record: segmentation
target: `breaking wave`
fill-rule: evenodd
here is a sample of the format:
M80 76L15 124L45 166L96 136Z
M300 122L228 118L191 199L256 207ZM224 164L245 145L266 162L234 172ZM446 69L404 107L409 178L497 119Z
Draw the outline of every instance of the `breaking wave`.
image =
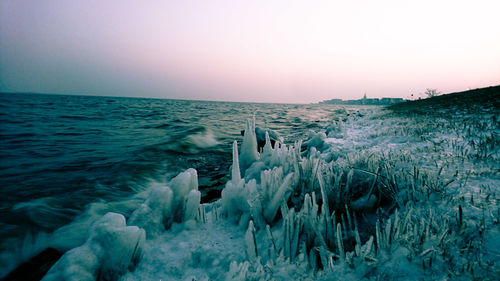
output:
M212 130L206 127L199 126L192 128L188 128L184 131L185 130L179 130L174 134L167 137L167 141L161 143L156 146L164 150L173 152L178 153L190 154L194 154L198 153L202 150L212 148L222 143L216 139L217 138Z

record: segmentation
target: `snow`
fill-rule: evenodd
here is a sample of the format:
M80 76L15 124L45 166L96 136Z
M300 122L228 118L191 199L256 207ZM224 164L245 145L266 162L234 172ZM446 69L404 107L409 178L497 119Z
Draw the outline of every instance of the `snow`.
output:
M272 148L268 133L264 133L266 142L260 155L257 150L255 119L248 121L242 145L238 154L238 143L234 141L231 177L223 190L221 199L215 203L201 204L196 170L190 168L165 184L153 185L141 204L132 212L125 226L125 216L109 213L96 222L85 243L67 252L50 271L45 280L67 279L94 280L103 272L121 280L321 280L327 279L356 280L395 279L415 280L430 279L496 279L500 274L499 232L500 210L498 204L500 189L498 135L500 131L490 116L467 112L453 112L453 118L396 115L378 108L372 108L340 118L305 141L289 145L278 142Z
M245 231L223 219L200 224L196 228L188 229L184 225L175 223L170 230L165 232L160 236L151 240L147 240L144 249L144 254L141 261L135 270L124 275L121 279L129 281L138 280L224 280L231 261L242 262L245 258L244 237Z

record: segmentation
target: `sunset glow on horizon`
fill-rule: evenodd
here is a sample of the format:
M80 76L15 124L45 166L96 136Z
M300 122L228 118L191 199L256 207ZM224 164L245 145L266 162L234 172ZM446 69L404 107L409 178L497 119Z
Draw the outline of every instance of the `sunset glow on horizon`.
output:
M335 98L361 98L365 92L368 97L407 97L423 92L428 88L436 88L442 92L451 92L500 84L500 2L490 0L468 1L400 1L392 0L370 1L197 1L74 1L52 0L45 1L5 0L0 5L0 91L59 93L239 101L306 103Z

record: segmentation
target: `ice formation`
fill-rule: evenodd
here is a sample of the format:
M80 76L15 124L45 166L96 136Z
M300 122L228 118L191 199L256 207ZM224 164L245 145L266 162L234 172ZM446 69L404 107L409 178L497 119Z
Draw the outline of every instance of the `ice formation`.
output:
M311 276L304 268L318 272L319 279L341 275L346 278L359 279L380 276L390 269L398 276L418 279L428 275L435 275L458 265L463 267L458 272L449 271L442 276L459 278L461 272L475 276L491 277L498 273L499 259L491 256L488 263L471 263L475 258L469 255L465 260L455 258L464 246L463 234L478 242L482 240L478 224L469 221L470 229L463 229L462 215L453 214L453 200L443 200L444 191L454 180L442 175L443 165L436 173L411 164L412 157L398 146L407 144L411 137L385 137L380 136L372 137L374 145L360 153L356 148L361 146L354 142L348 151L344 151L347 157L339 157L336 161L324 154L336 154L335 146L324 149L325 135L320 133L312 137L305 145L309 152L301 158L294 148L278 144L274 149L265 145L261 158L248 168L264 167L258 184L259 199L266 226L256 224L268 234L272 228L278 233L278 244L270 234L267 240L254 251L252 246L253 220L249 223L246 239L248 261L232 264L228 275L235 279L245 275L246 280L271 279L278 276L279 268L287 268L286 261L295 263L299 268L289 276ZM277 201L283 221L280 226L273 221ZM278 188L284 181L286 186L296 192L290 198ZM418 140L413 147L417 154L427 149ZM494 231L491 227L498 208L488 210L492 216L487 228ZM411 125L412 130L429 130L430 125ZM330 129L330 136L336 139L345 137ZM437 150L429 157L436 157L444 165ZM360 131L362 126L372 126L376 121L366 124L357 124ZM363 217L362 228L358 227L360 213ZM498 152L492 147L492 157L498 157ZM378 209L383 211L374 218L372 214ZM261 269L269 266L274 275ZM292 182L294 172L301 176ZM380 149L387 146L391 149L385 153ZM316 149L326 150L321 157ZM359 134L354 126L350 133ZM269 189L268 183L275 187ZM457 224L455 216L460 217ZM260 254L256 259L255 252Z
M255 130L255 115L252 120L248 120L247 123L241 148L240 158L240 167L243 174L249 166L255 161L259 159L260 155L257 149L257 142Z
M138 226L144 229L148 237L153 237L161 233L171 225L173 221L172 204L173 206L173 193L170 187L166 186L156 186L152 188L149 198L135 211L134 211L129 219L129 224Z
M416 280L433 276L462 279L483 276L490 279L499 272L499 259L491 250L484 255L479 252L481 241L494 244L492 236L480 234L487 228L489 233L498 233L494 226L498 221L498 206L482 205L491 217L481 223L473 222L473 216L463 224L463 200L456 211L456 197L444 190L456 181L456 173L444 174L443 167L452 165L455 160L445 160L453 149L460 155L464 150L452 141L447 149L431 147L422 137L435 134L430 124L407 124L413 121L399 117L388 124L381 123L373 112L361 121L327 128L329 137L321 133L315 135L305 144L308 154L297 153L298 143L293 147L277 143L274 148L266 144L260 156L246 171L245 182L256 180L257 198L249 197L242 183L240 202L258 200L261 212L251 211L245 242L248 261L232 262L227 276L231 279L256 280L279 279L285 268L287 278L329 279L364 279L397 276ZM487 159L498 158L498 149L490 145L490 154L479 152L478 156ZM457 134L461 134L459 126L443 123L448 130L458 129ZM436 159L437 170L428 169L430 159ZM477 249L464 256L461 252L465 246ZM497 196L498 190L486 189L490 196ZM489 257L487 262L473 262L480 257ZM281 220L275 221L275 211L279 211ZM474 242L468 246L465 237L471 238ZM422 158L413 158L410 153L414 153ZM351 135L346 137L346 125ZM251 241L257 241L256 250ZM260 168L260 177L255 176ZM334 144L326 148L323 144ZM483 164L469 164L479 167ZM283 190L294 191L289 194Z
M272 147L269 135L265 133L266 142L259 155L257 148L254 119L248 122L241 148L234 141L231 178L226 184L219 202L200 204L196 171L190 168L167 183L153 186L142 204L128 217L128 227L122 214L108 214L96 222L86 243L67 252L46 276L45 280L68 279L96 280L104 274L124 280L159 279L168 280L288 280L293 279L316 280L335 279L352 280L398 278L409 280L434 279L496 279L500 269L500 255L494 250L499 240L498 178L492 177L492 167L498 167L497 128L484 117L471 116L473 123L465 125L459 121L426 119L420 116L419 121L374 110L346 118L344 123L335 122L303 144L288 145L278 142ZM480 126L485 135L480 137L462 127ZM128 266L138 264L135 272Z
M126 226L125 217L122 215L114 213L108 213L96 222L92 228L86 243L65 253L61 258L50 270L43 279L44 281L57 280L94 280L99 279L108 280L116 278L123 274L128 270L132 269L136 266L140 259L145 241L145 231L135 226Z
M314 147L317 150L321 150L323 147L326 139L326 135L324 132L320 132L315 134L311 137L311 138L303 143L303 149L307 149L306 150L310 149Z
M195 219L198 212L201 196L198 190L198 182L196 169L189 169L178 175L165 185L156 185L152 187L148 199L136 210L131 215L128 222L129 225L135 225L145 229L148 237L154 237L168 229L174 221L179 222Z

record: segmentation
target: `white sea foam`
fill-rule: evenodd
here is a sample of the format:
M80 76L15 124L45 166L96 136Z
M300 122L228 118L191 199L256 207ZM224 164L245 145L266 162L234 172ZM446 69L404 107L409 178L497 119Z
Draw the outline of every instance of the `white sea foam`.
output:
M187 142L195 146L196 147L204 149L218 145L220 143L216 138L215 134L211 131L211 130L207 129L205 131L198 133L189 135L187 138Z

